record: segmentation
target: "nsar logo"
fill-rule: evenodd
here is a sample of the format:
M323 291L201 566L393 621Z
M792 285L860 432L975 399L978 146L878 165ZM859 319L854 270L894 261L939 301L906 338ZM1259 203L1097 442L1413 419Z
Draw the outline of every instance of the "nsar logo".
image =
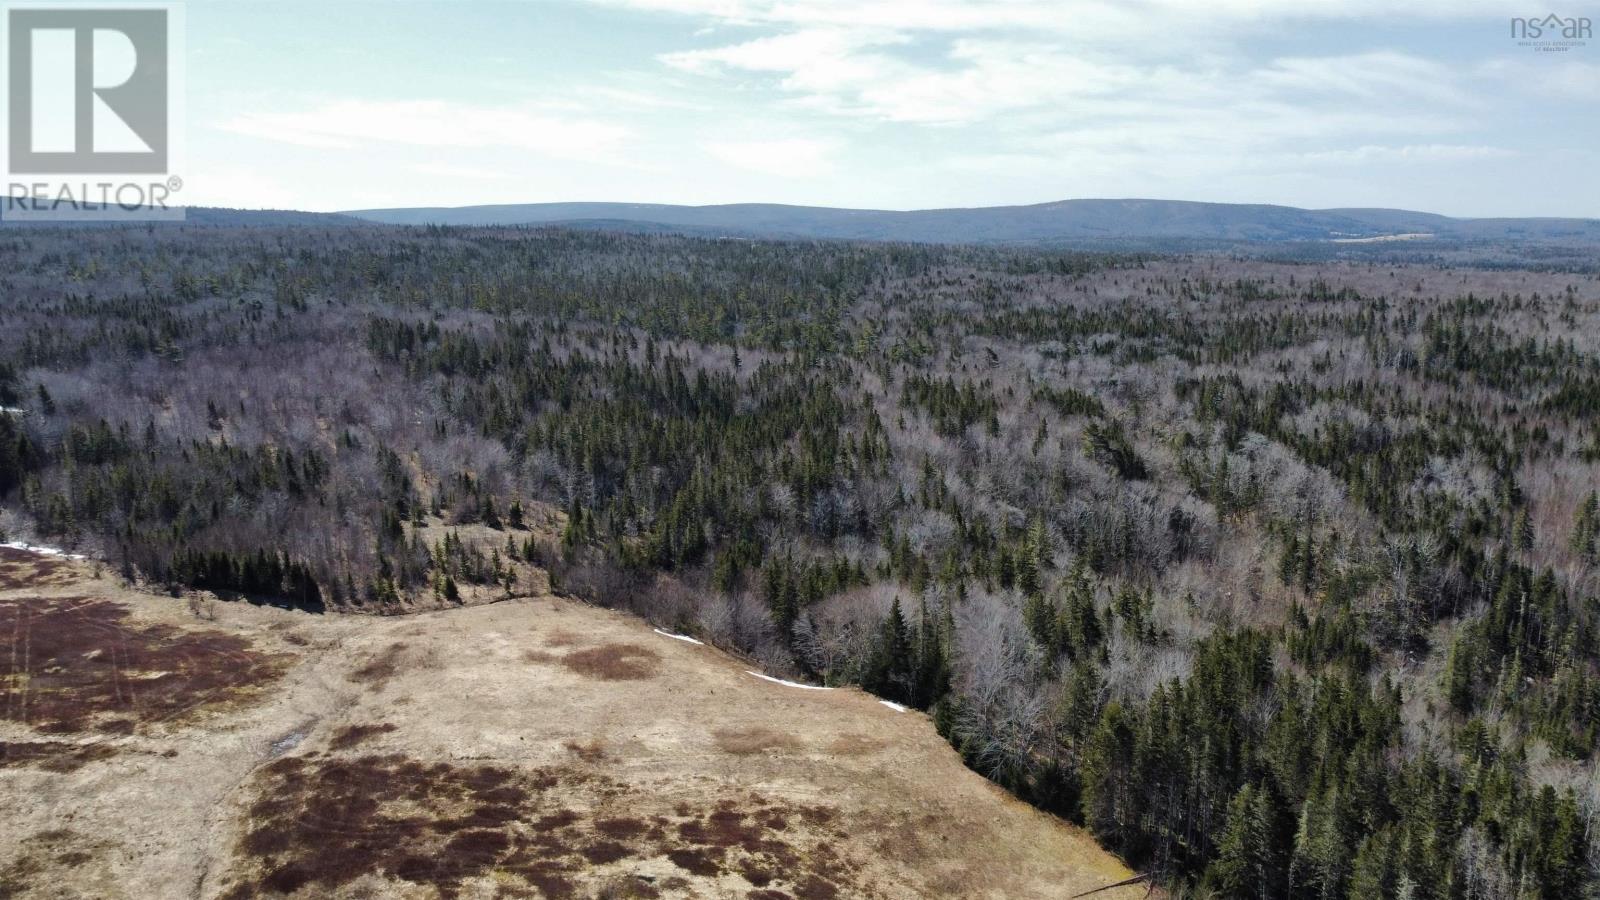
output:
M1541 52L1562 52L1585 46L1587 40L1592 38L1592 20L1586 17L1563 17L1552 13L1541 18L1511 18L1511 37L1519 42L1519 46L1530 47Z

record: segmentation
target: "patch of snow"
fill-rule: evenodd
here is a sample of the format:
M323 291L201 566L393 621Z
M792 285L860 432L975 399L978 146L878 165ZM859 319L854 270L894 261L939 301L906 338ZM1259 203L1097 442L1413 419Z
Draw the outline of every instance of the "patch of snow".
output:
M1433 238L1434 233L1399 233L1364 237L1348 237L1334 238L1330 241L1334 243L1357 244L1425 240Z
M0 544L0 547L48 556L58 556L73 560L80 561L88 558L81 554L70 554L59 548L36 545L31 545L21 541L13 541Z
M273 742L268 751L270 756L277 757L293 749L301 743L307 735L307 730L303 728L285 735Z
M898 712L905 712L909 711L909 707L887 700L878 700L881 704Z
M667 632L658 628L652 629L656 634L677 640L698 645L703 645L703 642L688 636Z
M747 670L747 674L751 675L764 680L784 686L809 690L833 690L833 688L821 686L802 684L777 678L753 671Z
M0 414L6 414L21 415L26 412L23 408L0 406Z

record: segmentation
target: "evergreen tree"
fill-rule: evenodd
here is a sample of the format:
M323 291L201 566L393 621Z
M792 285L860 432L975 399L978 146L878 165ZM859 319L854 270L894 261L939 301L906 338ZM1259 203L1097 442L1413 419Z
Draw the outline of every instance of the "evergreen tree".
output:
M1218 845L1217 855L1207 874L1207 879L1220 897L1232 900L1267 900L1281 896L1284 878L1278 805L1269 787L1247 784L1234 795L1228 806L1225 829Z
M1584 560L1591 563L1596 560L1597 546L1596 541L1597 535L1600 531L1600 493L1591 490L1579 508L1570 538L1570 548Z

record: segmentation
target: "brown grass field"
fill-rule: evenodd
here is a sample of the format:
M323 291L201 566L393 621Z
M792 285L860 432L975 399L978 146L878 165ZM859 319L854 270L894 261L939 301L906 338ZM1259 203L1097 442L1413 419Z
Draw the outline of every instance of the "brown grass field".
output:
M753 678L746 664L714 649L665 638L631 617L549 596L390 618L321 616L241 604L217 604L215 621L197 616L182 600L144 595L76 563L0 551L0 854L0 898L294 898L695 897L808 900L865 897L1065 898L1132 874L1079 830L1029 808L964 768L924 715L893 711L857 690L805 691ZM1100 900L1142 898L1144 887L1096 893Z

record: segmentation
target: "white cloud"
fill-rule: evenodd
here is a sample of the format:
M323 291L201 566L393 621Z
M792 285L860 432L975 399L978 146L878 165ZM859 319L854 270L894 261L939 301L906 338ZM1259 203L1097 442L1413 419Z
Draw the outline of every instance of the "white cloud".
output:
M796 109L887 122L954 125L991 121L1031 110L1055 111L1057 124L1074 114L1111 112L1093 108L1100 98L1130 107L1165 108L1181 116L1200 105L1220 114L1242 109L1271 113L1287 108L1315 108L1333 118L1438 118L1449 110L1476 106L1479 95L1461 84L1465 73L1415 54L1380 49L1298 55L1253 64L1238 44L1247 35L1272 37L1289 27L1303 35L1310 20L1380 20L1384 23L1453 19L1485 22L1490 14L1517 10L1514 0L1220 0L1203 4L1183 0L595 0L609 4L689 16L723 25L779 30L717 46L666 53L659 60L684 72L738 78L741 88L765 84L786 94ZM1562 78L1567 90L1583 90L1590 73L1574 69ZM1255 122L1228 123L1226 127L1255 128ZM1409 130L1398 122L1383 130Z
M1104 38L1126 30L1165 30L1171 26L1228 28L1277 21L1360 19L1378 16L1390 19L1481 19L1489 16L1526 14L1526 4L1517 0L1213 0L1203 3L1192 0L592 0L599 4L706 19L728 26L842 27L937 32L1017 31Z
M660 59L669 66L702 75L731 70L784 75L782 85L786 90L815 93L828 93L848 90L883 77L892 63L889 59L867 49L908 41L906 37L892 33L826 28L805 30L709 49L676 52L663 55Z
M1470 96L1455 84L1459 74L1443 64L1412 55L1391 51L1375 51L1356 54L1278 59L1254 75L1264 83L1279 90L1303 92L1307 94L1340 93L1368 100L1404 96L1423 98L1429 101L1456 104L1470 103Z
M661 58L670 66L702 74L741 72L774 75L779 89L796 95L799 106L826 112L894 121L939 124L972 122L1006 111L1132 86L1151 77L1151 72L1127 64L1094 62L1050 46L1003 40L956 39L941 66L918 64L883 51L910 42L904 35L816 28L716 48L667 54Z
M702 145L704 150L721 161L751 171L788 178L811 177L828 174L833 171L832 155L839 149L839 142L829 139L796 139L712 141Z
M1571 60L1555 60L1548 58L1553 54L1530 54L1520 59L1502 59L1490 61L1479 66L1476 73L1497 84L1520 85L1529 94L1547 101L1554 99L1580 100L1591 104L1600 98L1600 64Z
M418 174L449 179L498 180L510 177L508 173L500 170L471 166L434 163L422 163L411 166L410 170Z
M388 101L345 99L323 102L302 110L244 113L222 121L217 127L228 132L314 148L351 149L383 143L442 148L512 148L560 158L589 159L615 154L630 132L626 127L591 120L558 118L521 106L478 106L434 100Z
M1357 164L1408 162L1428 163L1501 159L1517 155L1514 151L1505 148L1483 145L1426 144L1393 146L1367 145L1353 148L1302 153L1300 159L1310 163Z
M1215 55L1181 65L1142 61L1081 46L1005 37L958 37L948 41L942 54L912 56L909 37L877 31L854 32L831 27L803 30L712 48L667 54L661 59L676 68L709 76L725 74L764 77L802 110L895 123L956 126L991 121L1013 133L1039 127L1095 130L1110 122L1138 123L1142 136L1180 130L1193 121L1199 133L1326 133L1332 125L1367 132L1421 132L1435 129L1448 114L1478 105L1474 95L1460 84L1463 75L1440 63L1395 51L1280 58L1257 66Z

